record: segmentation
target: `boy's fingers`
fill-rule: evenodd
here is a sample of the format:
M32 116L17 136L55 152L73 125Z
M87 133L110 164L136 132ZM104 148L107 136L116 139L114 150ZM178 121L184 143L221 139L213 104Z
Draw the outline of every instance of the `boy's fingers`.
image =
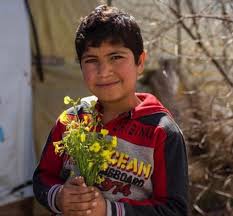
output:
M92 187L87 187L79 186L67 185L69 186L65 187L66 192L70 194L76 195L77 194L93 193L95 193L94 188Z
M92 209L96 207L97 206L97 202L95 201L91 202L84 202L80 203L82 202L78 203L80 202L76 203L78 202L74 203L70 203L70 205L69 210L72 211L87 211Z
M93 214L92 210L86 210L82 211L69 211L69 214L67 215L72 216L86 216L91 215L92 212Z
M86 186L84 179L82 176L77 176L75 177L70 179L69 183L75 185L82 186Z
M90 201L93 199L98 197L100 193L96 191L95 191L93 187L84 187L77 186L73 187L63 187L63 188L60 192L59 190L58 196L60 197L59 200L61 200L61 199L66 202L81 202Z
M84 182L85 184L84 178L81 176L78 176L74 177L68 178L66 182L64 183L67 185L73 184L74 185L81 185L79 186L83 185Z
M94 201L97 197L98 199L99 193L95 192L90 192L92 193L79 194L71 195L69 199L69 202L72 203L78 202L79 203L89 202Z

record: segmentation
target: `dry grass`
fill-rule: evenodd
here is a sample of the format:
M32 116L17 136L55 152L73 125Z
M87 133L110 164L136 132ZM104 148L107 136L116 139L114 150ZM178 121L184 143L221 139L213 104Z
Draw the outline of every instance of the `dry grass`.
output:
M215 98L215 103L211 104L209 99L203 93L200 95L195 95L196 100L199 100L195 107L192 107L192 116L184 127L183 132L184 130L187 145L189 149L189 168L191 199L191 203L193 215L219 215L228 216L233 215L233 120L232 111L223 103L224 99L223 97L220 101ZM228 98L225 98L225 102L227 103Z

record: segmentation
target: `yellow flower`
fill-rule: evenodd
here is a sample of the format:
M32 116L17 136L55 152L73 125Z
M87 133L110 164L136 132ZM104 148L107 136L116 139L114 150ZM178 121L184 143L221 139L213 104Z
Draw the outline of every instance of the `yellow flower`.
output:
M94 151L96 153L100 151L101 147L99 143L100 142L96 142L91 146L90 147L90 151Z
M63 124L67 125L70 121L70 120L67 115L67 113L65 110L59 117L60 122Z
M59 141L56 141L58 142L53 142L53 144L55 148L55 154L61 153L61 151L63 148L63 147L59 145L63 142Z
M88 119L90 118L86 115L84 115L83 119L85 120L83 121L85 125L86 124L87 126L88 123Z
M105 137L109 132L107 129L101 129L100 133Z
M85 127L85 129L88 133L90 130L90 128L89 127Z
M108 150L104 150L101 155L102 155L102 157L108 161L110 161L111 160L112 152Z
M69 96L65 96L64 99L64 104L66 104L66 105L70 103L71 102L71 98Z
M98 176L96 184L97 183L98 184L102 183L105 179L103 176Z
M99 131L98 129L101 124L102 115L98 113L95 109L96 101L91 101L91 107L86 108L87 112L80 117L79 112L75 109L80 103L80 99L74 100L68 96L64 96L64 103L72 105L74 109L73 114L65 111L60 115L58 120L64 125L66 129L63 134L62 140L53 143L54 147L54 153L61 155L65 153L69 155L71 163L74 167L74 171L70 175L76 175L76 170L78 165L80 165L79 170L81 175L85 177L85 181L88 186L93 185L96 183L101 183L105 178L98 174L101 170L105 171L111 163L114 166L117 162L117 158L113 157L115 150L118 141L116 136L108 137L109 133L107 129L103 128Z
M101 166L101 170L105 171L108 167L108 163L106 162L104 162Z
M112 142L111 143L113 148L115 148L117 145L117 137L115 136L112 137Z
M74 129L78 127L78 123L76 121L72 120L70 124L71 128Z
M80 136L80 138L81 142L85 142L86 138L86 134L83 132Z

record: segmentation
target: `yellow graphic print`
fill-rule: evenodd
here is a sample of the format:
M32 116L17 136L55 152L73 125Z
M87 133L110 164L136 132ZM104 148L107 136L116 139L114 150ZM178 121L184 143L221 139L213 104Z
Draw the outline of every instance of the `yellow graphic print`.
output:
M122 169L120 170L124 170L127 172L131 172L135 175L139 176L139 177L143 176L146 179L148 179L152 171L152 167L151 164L147 164L142 161L140 161L136 158L129 158L128 154L121 152L116 151L112 156L111 164L109 165L115 166L118 168Z

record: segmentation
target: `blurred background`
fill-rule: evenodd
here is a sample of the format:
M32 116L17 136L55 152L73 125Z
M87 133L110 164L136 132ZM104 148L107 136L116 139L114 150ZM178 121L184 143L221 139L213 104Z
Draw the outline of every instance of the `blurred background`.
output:
M46 216L50 213L39 205L32 195L31 178L49 132L59 114L66 108L63 104L63 97L68 95L74 98L90 95L83 82L79 65L76 60L74 45L75 32L80 19L100 4L104 3L118 7L133 15L137 19L143 34L145 48L148 54L144 75L138 81L138 91L150 92L159 98L165 106L169 108L184 133L189 155L190 201L190 215L229 216L233 215L233 0L227 0L117 0L39 0L13 0L0 2L0 161L0 215Z

